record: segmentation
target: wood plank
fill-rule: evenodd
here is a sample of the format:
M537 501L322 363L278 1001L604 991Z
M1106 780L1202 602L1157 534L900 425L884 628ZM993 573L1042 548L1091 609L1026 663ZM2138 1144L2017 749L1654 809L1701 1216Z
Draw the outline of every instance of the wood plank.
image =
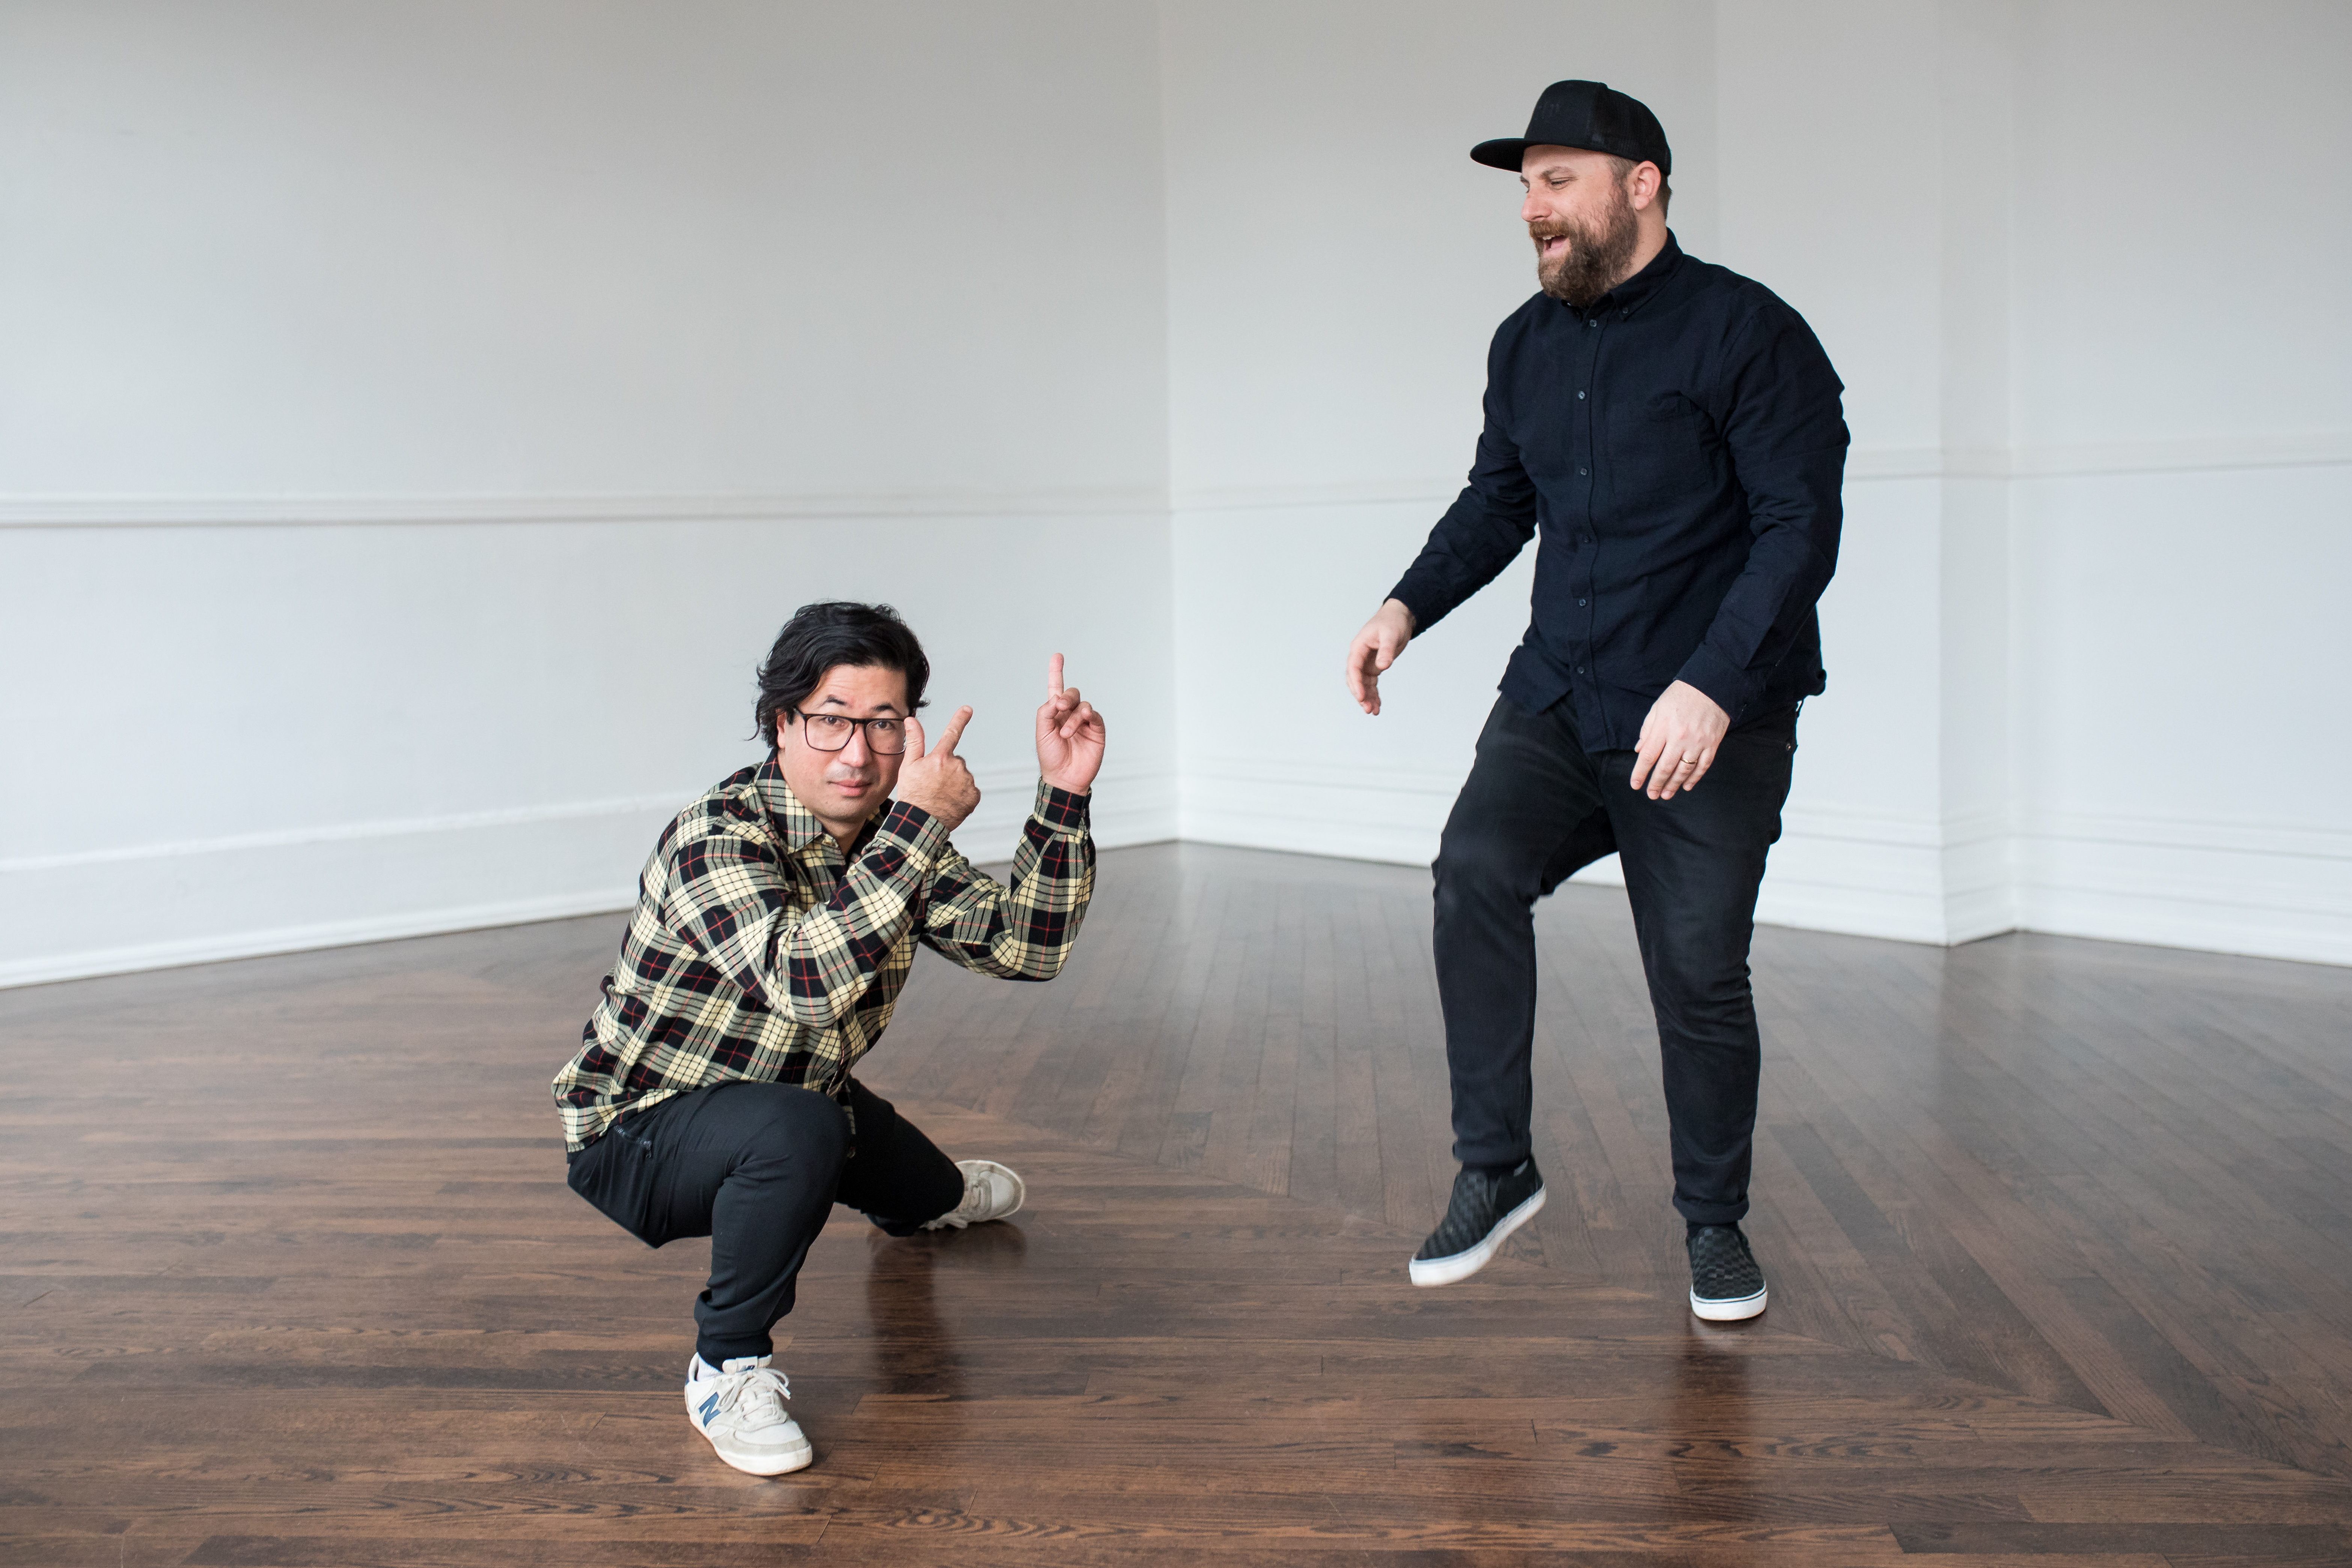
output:
M1079 958L1054 986L1005 986L926 961L866 1079L951 1150L1010 1159L1030 1182L1031 1207L1011 1224L896 1242L844 1215L818 1240L779 1350L820 1463L776 1483L727 1470L684 1421L677 1393L705 1249L638 1247L568 1193L546 1087L618 936L612 917L0 993L16 1081L0 1121L0 1561L48 1563L1329 1563L1566 1561L1692 1565L2352 1562L2351 1203L2332 1179L2352 1144L2352 975L2302 967L2016 937L1948 952L1768 930L1756 961L1769 1048L1756 1219L1777 1303L1756 1325L1698 1326L1684 1310L1652 1022L1620 893L1570 887L1539 909L1538 1141L1552 1205L1522 1246L1463 1286L1414 1291L1402 1268L1452 1177L1424 872L1179 845L1112 852Z

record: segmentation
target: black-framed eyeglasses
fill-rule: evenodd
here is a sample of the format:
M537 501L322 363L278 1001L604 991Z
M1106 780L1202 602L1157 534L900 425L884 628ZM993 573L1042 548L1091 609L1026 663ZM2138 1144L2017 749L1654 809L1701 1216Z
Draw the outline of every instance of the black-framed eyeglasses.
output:
M845 751L858 728L865 728L867 748L876 755L900 755L907 750L908 737L905 719L887 715L864 719L829 713L810 713L792 710L803 722L804 738L811 748L824 752Z

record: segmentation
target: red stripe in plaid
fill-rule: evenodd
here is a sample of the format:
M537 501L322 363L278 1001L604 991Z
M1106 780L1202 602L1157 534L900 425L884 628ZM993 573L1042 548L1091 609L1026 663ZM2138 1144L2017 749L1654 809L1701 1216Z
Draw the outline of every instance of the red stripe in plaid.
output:
M1088 831L1088 798L1042 784L1007 885L981 875L949 842L945 829L922 809L899 802L861 835L846 862L821 825L794 797L772 762L737 773L688 807L665 829L640 878L640 899L579 1053L553 1081L569 1148L583 1148L625 1110L730 1078L778 1081L834 1092L886 1028L919 940L962 966L1000 977L1044 981L1057 973L1081 925L1091 890L1096 853Z

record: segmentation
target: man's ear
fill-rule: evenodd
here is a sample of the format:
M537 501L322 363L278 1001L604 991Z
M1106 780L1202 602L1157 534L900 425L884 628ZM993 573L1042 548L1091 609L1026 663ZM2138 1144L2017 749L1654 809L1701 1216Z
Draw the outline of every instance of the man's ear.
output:
M1655 163L1644 161L1633 167L1626 176L1630 205L1636 210L1644 210L1654 203L1664 182L1664 176Z

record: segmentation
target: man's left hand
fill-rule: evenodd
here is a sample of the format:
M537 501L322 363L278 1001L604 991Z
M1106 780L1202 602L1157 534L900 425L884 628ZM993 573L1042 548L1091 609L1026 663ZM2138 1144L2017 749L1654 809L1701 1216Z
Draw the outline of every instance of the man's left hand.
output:
M1049 784L1076 794L1087 794L1099 770L1105 751L1106 729L1103 719L1074 687L1064 688L1064 657L1057 652L1049 658L1048 698L1037 713L1036 749L1042 775Z
M1651 799L1671 799L1678 790L1694 789L1708 770L1729 727L1729 716L1715 701L1695 687L1677 679L1656 700L1642 725L1630 781L1633 789L1644 789Z

